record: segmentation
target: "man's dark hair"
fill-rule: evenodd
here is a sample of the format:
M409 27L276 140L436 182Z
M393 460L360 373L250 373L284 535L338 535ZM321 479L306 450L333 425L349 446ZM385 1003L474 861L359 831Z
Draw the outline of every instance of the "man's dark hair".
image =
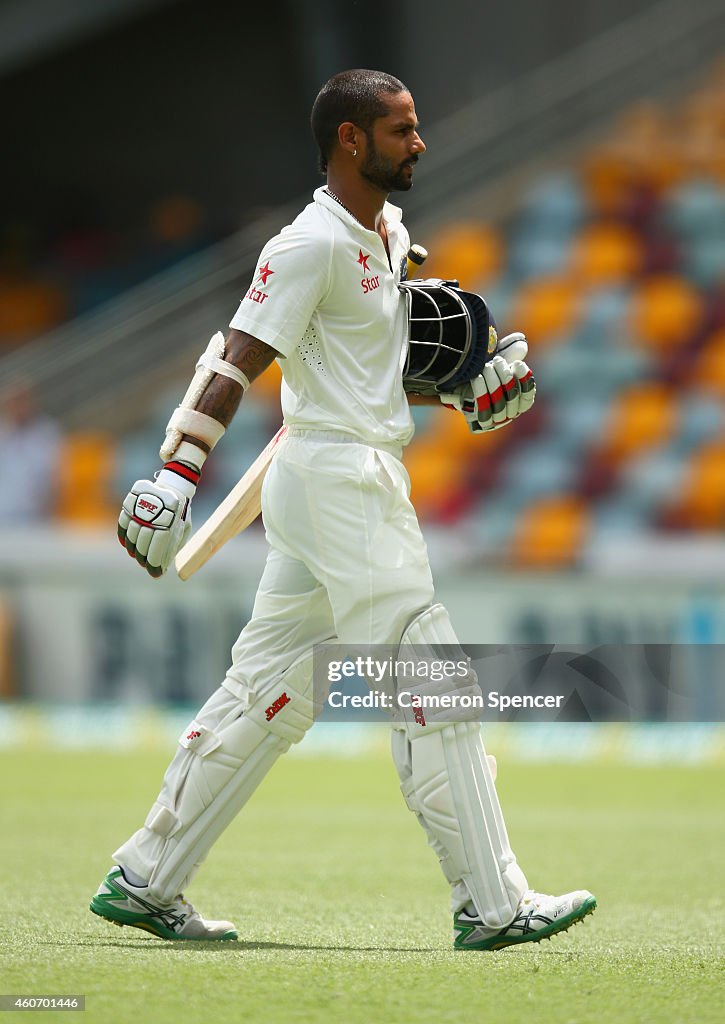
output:
M321 89L313 105L311 116L312 131L319 149L319 167L324 174L327 170L327 163L338 137L337 133L340 124L346 121L353 122L368 134L375 120L386 115L387 111L382 94L396 94L407 91L407 87L398 79L383 72L365 69L354 69L339 73L326 82Z

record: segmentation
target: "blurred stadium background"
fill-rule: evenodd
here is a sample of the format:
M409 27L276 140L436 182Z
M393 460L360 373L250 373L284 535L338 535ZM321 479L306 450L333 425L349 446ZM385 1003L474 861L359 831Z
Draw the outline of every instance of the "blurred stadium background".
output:
M0 93L8 131L0 178L0 717L4 745L32 740L122 746L176 727L174 707L203 701L223 675L230 645L248 614L264 556L263 532L252 527L186 585L171 577L155 585L122 554L115 539L116 510L131 481L154 472L164 426L212 332L225 328L250 277L261 243L292 216L320 181L308 125L309 108L321 82L345 66L383 67L412 88L428 148L412 192L400 198L412 237L430 250L427 274L454 277L486 297L502 331L525 329L540 390L535 409L517 428L471 439L461 416L416 408L417 434L406 458L438 585L464 642L723 644L725 625L725 10L718 0L559 0L476 6L464 0L341 4L287 0L252 7L185 0L1 0L0 5ZM274 367L254 386L206 473L193 509L197 526L226 493L279 424L278 373ZM677 750L692 758L723 758L721 732L681 733ZM635 757L631 740L609 733L615 750ZM673 747L639 743L650 758ZM139 715L146 703L171 711ZM702 686L723 686L705 671ZM579 753L600 749L590 738Z

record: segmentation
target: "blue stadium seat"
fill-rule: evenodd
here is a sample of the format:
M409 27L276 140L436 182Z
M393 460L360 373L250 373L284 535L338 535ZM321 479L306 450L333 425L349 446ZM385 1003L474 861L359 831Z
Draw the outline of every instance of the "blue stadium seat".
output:
M553 233L564 233L569 234L577 229L586 217L587 205L579 179L573 174L566 172L556 172L538 178L523 196L520 209L522 222L541 227L550 227Z
M582 394L567 402L549 402L547 419L553 435L559 439L563 450L572 457L580 457L583 449L594 444L601 436L608 408L607 402L600 397L587 394Z
M576 330L575 341L577 347L586 347L598 350L604 354L611 350L612 345L621 344L627 328L626 318L631 295L630 287L603 287L593 291L588 296L584 310Z
M683 461L674 444L658 452L648 452L629 461L623 468L619 481L621 506L649 519L657 508L675 498L681 489L684 472Z
M674 441L677 453L681 457L686 456L694 449L709 441L722 437L725 431L725 409L719 400L705 397L695 388L681 395L681 415L680 430Z
M577 345L571 340L568 344L558 346L535 360L536 376L543 396L555 401L557 397L570 397L574 388L579 389L593 399L603 400L627 385L647 376L651 366L649 355L633 347L626 347L624 343L600 349Z
M689 277L702 288L715 287L721 279L725 278L725 226L717 234L691 239L685 244L683 256L684 268Z
M635 501L630 501L626 493L620 492L597 503L593 508L592 534L588 543L595 545L599 541L608 540L627 535L631 536L646 533L648 526L648 517L638 506Z
M518 517L523 507L524 501L516 495L506 492L492 497L487 495L483 497L469 514L463 526L466 536L470 536L476 547L483 554L494 553L504 550L510 539Z
M701 240L725 236L725 189L708 180L688 180L672 190L664 200L662 215L665 223L672 228L685 240Z
M530 277L557 273L564 269L568 259L570 250L570 233L563 232L524 223L514 234L509 249L509 265L511 272L521 279Z
M560 438L549 434L513 452L506 460L503 466L499 483L509 497L520 503L568 491L573 485L578 472L578 463L567 452Z

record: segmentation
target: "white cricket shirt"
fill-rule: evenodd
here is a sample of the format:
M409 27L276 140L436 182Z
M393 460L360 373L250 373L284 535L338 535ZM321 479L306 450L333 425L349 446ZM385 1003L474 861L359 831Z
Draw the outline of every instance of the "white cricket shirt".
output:
M406 301L398 286L410 242L398 208L385 202L383 217L387 228L390 262L380 235L364 227L321 187L314 192L313 202L264 246L250 287L229 326L248 333L279 351L283 376L282 407L286 424L309 429L338 430L353 434L369 444L408 444L414 428L402 383L401 360L407 333Z

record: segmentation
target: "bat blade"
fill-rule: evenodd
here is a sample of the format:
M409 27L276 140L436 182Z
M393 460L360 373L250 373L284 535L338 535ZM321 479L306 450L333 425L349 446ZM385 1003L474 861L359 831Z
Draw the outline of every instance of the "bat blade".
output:
M241 532L257 518L261 511L261 495L262 485L270 464L287 432L287 427L283 425L223 501L181 549L175 559L175 566L180 579L186 580L197 571L231 538Z

